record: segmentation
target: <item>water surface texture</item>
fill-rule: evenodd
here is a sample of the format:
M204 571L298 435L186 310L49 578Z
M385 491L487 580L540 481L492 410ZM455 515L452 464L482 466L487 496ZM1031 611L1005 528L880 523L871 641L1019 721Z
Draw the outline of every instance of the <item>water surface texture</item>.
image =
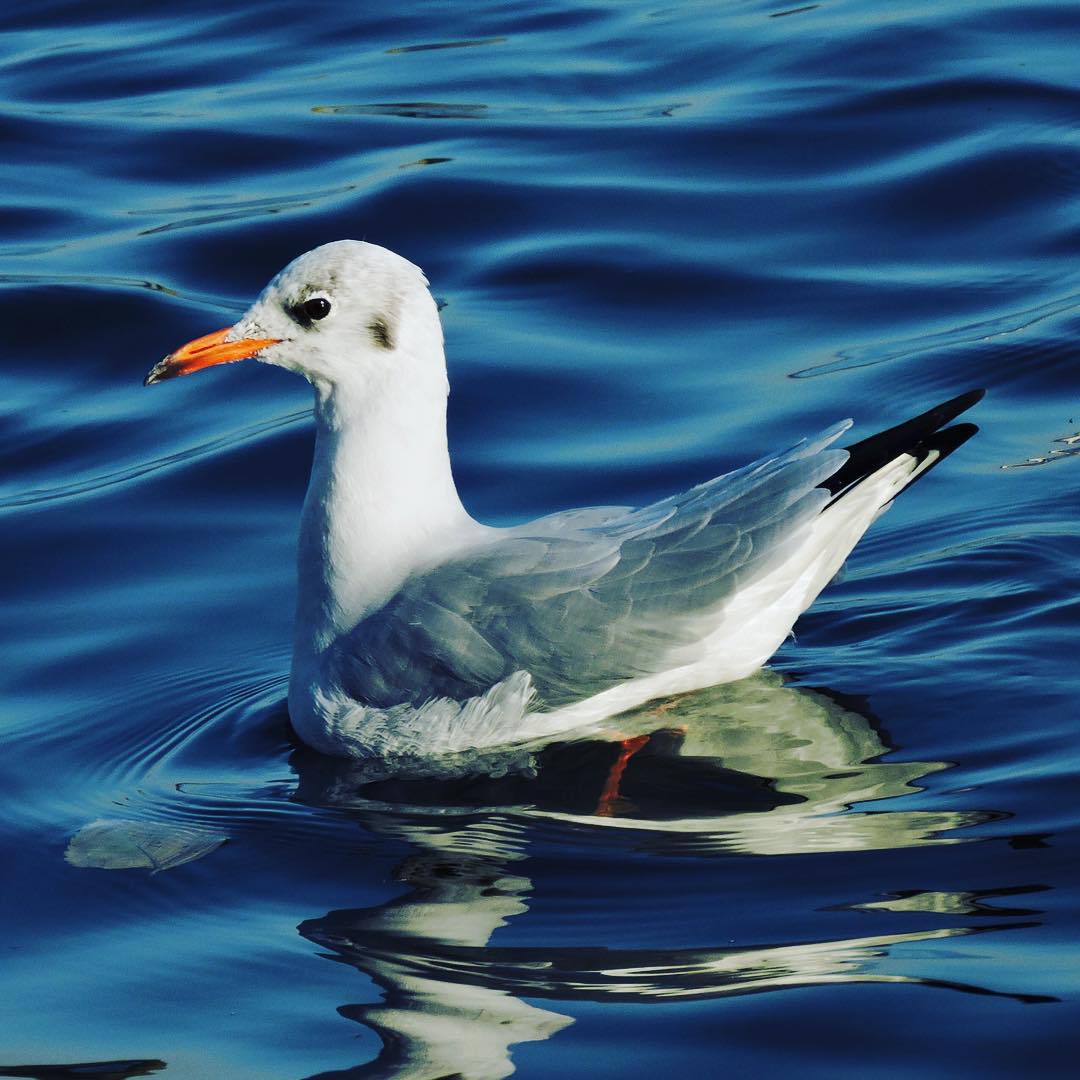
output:
M923 0L655 4L542 0L447 4L195 3L174 7L83 0L7 6L0 20L2 394L0 401L3 690L0 1074L177 1078L518 1077L1068 1075L1080 1050L1078 628L1080 621L1080 279L1076 257L1080 159L1076 5ZM858 438L976 385L990 391L972 415L982 432L884 515L764 674L625 718L623 734L651 735L629 761L600 739L548 747L531 775L437 781L378 779L294 745L285 714L296 528L313 442L308 387L293 375L247 362L144 390L141 377L168 350L232 321L274 271L303 250L342 236L381 242L423 266L443 307L451 380L451 441L464 502L481 519L506 524L574 505L643 502L696 483L851 414Z

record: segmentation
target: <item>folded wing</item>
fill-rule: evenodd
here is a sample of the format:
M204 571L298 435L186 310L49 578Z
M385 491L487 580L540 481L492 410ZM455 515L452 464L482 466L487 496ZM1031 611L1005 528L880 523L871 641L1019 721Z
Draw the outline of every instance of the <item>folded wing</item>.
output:
M537 694L536 708L557 709L626 680L660 671L674 647L685 652L717 627L728 597L784 559L833 496L823 485L849 459L846 451L829 447L850 426L847 421L791 448L675 496L639 509L600 507L559 514L499 533L491 542L406 581L396 596L336 644L334 661L341 686L356 700L382 708L407 703L417 706L436 698L474 698L516 671L529 672Z

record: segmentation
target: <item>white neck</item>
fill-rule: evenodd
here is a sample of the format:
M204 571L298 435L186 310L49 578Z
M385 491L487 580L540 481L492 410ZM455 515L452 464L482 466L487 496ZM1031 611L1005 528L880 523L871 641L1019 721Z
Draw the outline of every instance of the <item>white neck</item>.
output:
M367 614L384 604L410 573L433 562L482 529L462 507L452 476L446 435L446 381L439 342L434 365L429 341L423 357L398 349L396 378L357 386L315 384L317 433L312 471L302 513L298 553L298 590L293 659L294 674L316 662L326 648Z

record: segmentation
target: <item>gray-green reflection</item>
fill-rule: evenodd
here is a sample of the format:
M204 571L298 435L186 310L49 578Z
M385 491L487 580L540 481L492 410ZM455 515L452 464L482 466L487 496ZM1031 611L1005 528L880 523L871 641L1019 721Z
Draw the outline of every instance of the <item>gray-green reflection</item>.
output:
M678 752L681 759L707 759L734 771L773 779L778 791L801 797L802 801L765 810L645 823L616 817L597 821L609 827L630 827L670 834L670 844L702 851L712 849L766 855L819 851L852 851L901 848L930 843L956 843L963 839L941 834L985 821L988 815L969 811L876 810L871 812L850 809L854 804L893 798L919 790L916 780L950 766L942 762L889 762L877 760L890 750L868 719L823 693L786 686L779 673L765 670L746 680L685 696L663 705L662 723L686 729ZM647 731L658 719L656 709L621 717L627 731Z

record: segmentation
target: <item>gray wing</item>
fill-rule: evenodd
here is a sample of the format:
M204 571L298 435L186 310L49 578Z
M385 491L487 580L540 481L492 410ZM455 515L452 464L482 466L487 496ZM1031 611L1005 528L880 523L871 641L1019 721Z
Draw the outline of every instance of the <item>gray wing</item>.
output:
M621 681L660 670L671 647L688 645L702 637L703 619L736 590L784 557L805 523L823 510L831 495L819 485L845 463L846 451L826 448L850 425L844 422L776 457L766 458L680 494L639 509L606 507L566 512L505 531L482 547L409 579L384 607L361 622L337 644L336 658L341 685L356 699L382 709L405 702L418 706L434 698L466 699L479 695L517 670L531 673L540 708L555 708L598 692Z

